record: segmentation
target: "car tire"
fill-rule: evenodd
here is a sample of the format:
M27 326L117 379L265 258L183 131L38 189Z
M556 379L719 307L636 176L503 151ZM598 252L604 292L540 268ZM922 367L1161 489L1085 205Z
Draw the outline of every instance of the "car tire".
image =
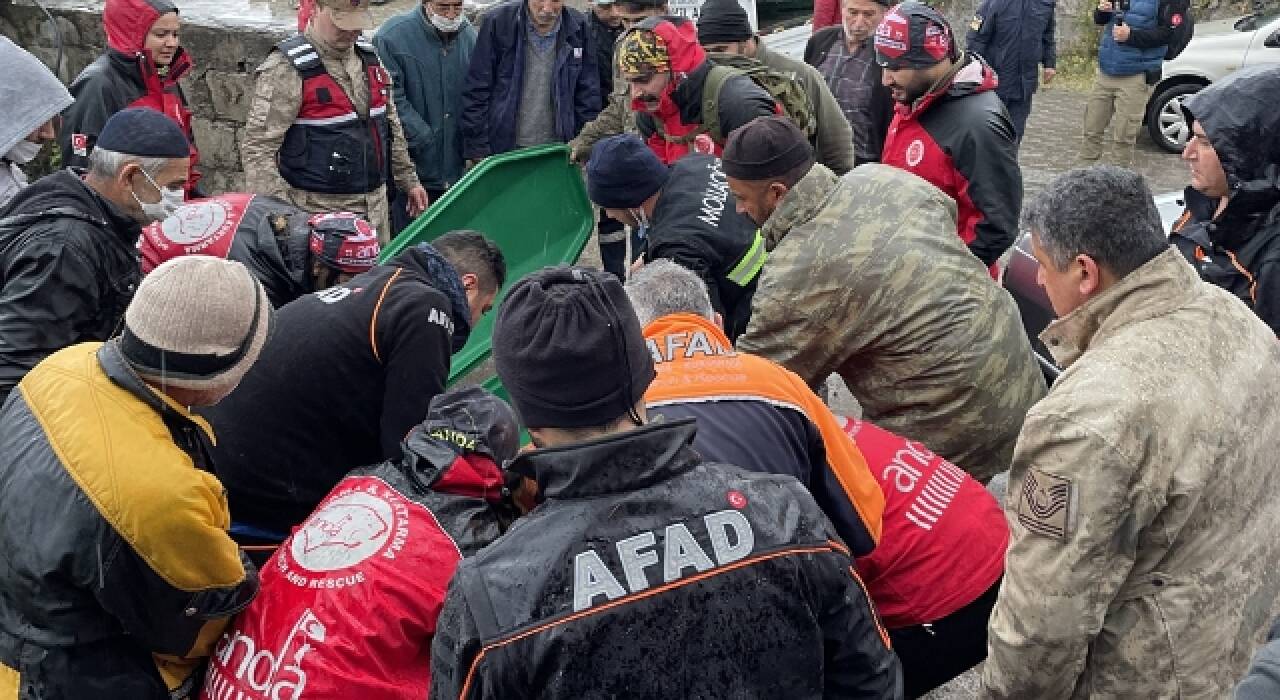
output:
M1189 130L1185 122L1181 109L1181 103L1188 96L1201 90L1204 86L1200 84L1183 83L1171 86L1161 91L1149 105L1146 122L1149 136L1156 145L1169 153L1181 153L1189 136Z

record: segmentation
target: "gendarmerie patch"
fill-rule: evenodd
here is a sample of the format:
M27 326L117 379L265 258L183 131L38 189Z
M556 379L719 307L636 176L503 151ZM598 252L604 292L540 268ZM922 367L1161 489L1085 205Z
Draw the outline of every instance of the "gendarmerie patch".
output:
M1024 477L1016 510L1019 522L1029 530L1038 534L1065 541L1069 530L1071 501L1073 484L1070 480L1046 473L1038 469L1030 468Z

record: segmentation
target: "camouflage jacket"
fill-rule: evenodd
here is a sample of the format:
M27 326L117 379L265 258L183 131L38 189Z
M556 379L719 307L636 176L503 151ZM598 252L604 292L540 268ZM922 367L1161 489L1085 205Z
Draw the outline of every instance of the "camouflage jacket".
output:
M576 137L569 142L573 162L586 163L596 142L610 136L625 133L637 133L636 115L631 108L630 85L621 75L616 58L617 44L615 40L614 58L611 62L613 74L613 91L604 98L605 105L596 118L584 126ZM618 36L619 41L625 32L620 32Z
M838 371L863 408L865 420L927 444L939 454L984 482L1009 466L1017 436L1027 410L1045 393L1045 386L1012 299L991 278L954 233L956 204L938 189L910 173L879 164L860 165L841 179L819 163L787 194L761 230L771 251L754 297L751 321L737 348L778 362L813 384Z
M390 232L389 209L385 184L365 194L322 194L293 188L282 178L277 165L277 156L286 132L295 120L302 103L302 77L278 49L273 51L258 69L254 91L241 144L241 158L244 171L246 191L274 196L310 212L351 211L365 214L377 229L381 242L387 243ZM336 51L328 48L309 31L306 36L318 50L326 70L350 98L358 113L367 115L371 97L362 62L354 49ZM416 170L407 150L407 141L393 100L388 99L387 115L392 137L391 175L399 188L408 191L419 184Z
M984 694L996 698L1221 698L1244 673L1253 648L1263 641L1280 589L1280 473L1275 463L1280 441L1280 348L1270 330L1231 294L1200 281L1193 269L1171 248L1045 330L1041 337L1065 370L1046 397L1028 415L1015 453L1006 508L1011 534L1005 577L989 628L989 655L983 671Z

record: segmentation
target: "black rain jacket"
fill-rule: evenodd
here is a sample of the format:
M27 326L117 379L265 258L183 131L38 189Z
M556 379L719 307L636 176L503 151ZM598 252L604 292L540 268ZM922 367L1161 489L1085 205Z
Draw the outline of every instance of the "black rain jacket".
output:
M750 318L751 303L766 256L763 238L758 235L758 228L750 218L736 211L736 201L730 192L719 157L694 153L672 164L668 179L655 206L648 234L646 260L670 259L698 274L706 284L714 309L723 315L725 331L731 341L745 331Z
M18 193L0 213L0 403L35 364L59 349L81 342L106 340L118 328L140 278L136 245L141 229L139 223L91 189L76 173L68 169L44 177Z
M470 313L455 271L431 248L414 247L344 284L301 297L279 309L275 318L276 330L239 386L217 405L201 410L213 426L218 443L210 446L215 471L226 487L233 519L282 539L294 525L301 523L352 468L399 457L403 438L425 418L431 399L445 390L453 348L468 338Z
M901 670L842 543L807 491L793 477L754 473L726 465L706 463L689 447L695 433L694 420L652 425L591 441L532 452L515 460L510 469L535 476L544 501L489 547L461 563L450 586L433 645L431 698L788 698L901 698Z
M1220 200L1206 196L1190 187L1185 190L1186 211L1175 225L1170 238L1207 281L1235 294L1280 336L1280 139L1280 112L1274 107L1275 96L1280 94L1280 71L1271 65L1243 70L1185 100L1183 109L1189 123L1198 120L1212 144L1227 177L1229 203L1220 215L1215 215Z

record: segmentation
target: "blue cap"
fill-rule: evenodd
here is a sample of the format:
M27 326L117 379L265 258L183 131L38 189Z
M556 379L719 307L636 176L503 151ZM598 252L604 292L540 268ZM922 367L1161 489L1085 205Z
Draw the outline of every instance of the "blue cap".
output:
M589 197L596 205L608 209L627 209L637 207L664 186L669 173L668 169L639 137L633 134L623 134L602 139L593 148L586 170Z
M119 111L108 119L96 141L94 147L138 157L182 158L190 156L190 143L176 122L159 112L148 108L135 107Z

